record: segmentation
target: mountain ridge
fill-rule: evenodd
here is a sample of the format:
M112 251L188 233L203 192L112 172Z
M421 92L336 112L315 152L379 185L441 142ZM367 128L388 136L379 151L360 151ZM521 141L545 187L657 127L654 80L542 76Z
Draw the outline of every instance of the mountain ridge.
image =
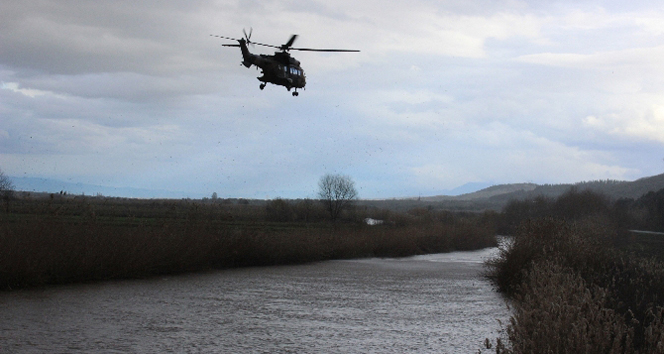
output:
M499 211L512 200L522 200L542 196L550 198L555 198L574 188L580 191L589 190L606 195L609 198L615 200L623 198L637 199L649 192L654 192L664 189L664 173L653 176L645 177L632 181L601 180L562 184L547 184L541 185L529 183L499 184L470 193L454 196L441 195L426 197L375 200L371 201L365 200L359 201L359 205L364 205L401 211L407 211L414 208L430 208L454 211L470 211L475 212L485 210L494 210Z
M603 194L612 199L630 198L636 199L649 192L655 192L664 188L664 173L638 179L634 181L604 180L591 181L563 184L552 184L518 183L493 185L476 191L457 195L440 195L421 197L363 200L363 204L373 204L383 202L399 202L405 205L439 204L452 209L499 209L511 200L520 200L542 196L554 198L559 196L573 188L580 190L591 190ZM109 196L115 196L124 194L134 198L203 198L199 195L190 196L183 192L121 187L107 187L67 182L42 178L14 177L13 181L17 190L24 191L56 193L62 190L75 194L87 193L93 195L97 194ZM470 189L471 185L478 186L482 183L470 183L454 190Z
M637 198L651 191L656 191L660 189L664 189L664 174L661 174L653 176L645 177L632 181L608 180L584 181L575 183L559 184L545 184L541 185L533 183L524 183L502 184L492 186L477 191L456 196L441 195L426 197L420 197L419 200L432 202L441 201L462 200L466 201L473 200L508 197L512 199L523 199L540 195L550 197L556 197L566 192L571 188L575 188L579 190L590 190L604 194L612 199L629 198Z
M161 198L177 199L184 198L189 198L190 194L179 191L172 191L156 189L125 187L114 187L81 183L70 182L54 179L34 177L10 177L17 191L44 193L56 193L63 191L70 194L87 195L93 196L98 195L117 197L140 198L144 199ZM204 196L194 195L190 197L202 197Z

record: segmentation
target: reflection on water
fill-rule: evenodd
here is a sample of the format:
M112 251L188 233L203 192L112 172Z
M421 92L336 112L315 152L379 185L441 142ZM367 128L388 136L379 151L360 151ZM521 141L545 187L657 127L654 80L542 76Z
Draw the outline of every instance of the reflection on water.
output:
M155 279L69 286L0 294L0 352L230 352L266 353L281 352L415 352L476 353L485 337L494 338L498 335L498 319L504 322L510 316L504 301L481 276L483 259L494 253L495 249L473 252L458 252L397 259L373 259L333 261L305 265L238 269Z

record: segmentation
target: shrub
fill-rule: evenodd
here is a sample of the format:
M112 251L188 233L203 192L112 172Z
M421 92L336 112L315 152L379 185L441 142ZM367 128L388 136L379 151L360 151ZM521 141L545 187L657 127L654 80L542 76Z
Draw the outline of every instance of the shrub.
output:
M611 246L617 232L610 222L601 217L593 216L577 222L571 222L550 218L529 221L523 224L511 243L504 247L497 258L488 262L489 276L501 290L507 293L514 299L515 313L508 328L508 335L512 348L508 350L501 347L505 353L524 353L537 352L570 353L584 352L589 353L662 353L664 348L662 318L662 307L664 303L664 263L627 254Z
M372 226L351 222L331 224L326 222L280 222L294 220L303 209L308 209L309 218L325 220L325 210L317 203L303 201L294 205L279 199L265 203L241 204L205 203L188 200L158 201L71 197L58 194L52 198L18 200L15 214L0 213L0 288L5 290L40 285L140 277L218 268L299 263L340 258L375 257L391 257L495 246L492 228L471 218L420 221L410 214L403 217L407 222Z
M512 348L501 352L506 353L623 353L623 342L627 341L630 334L624 319L613 310L606 307L608 291L596 286L589 286L579 275L555 262L547 260L533 264L519 288L514 312L507 330L508 338Z
M290 203L280 198L278 198L267 202L265 208L267 221L288 222L295 220L295 214L292 207L291 207Z

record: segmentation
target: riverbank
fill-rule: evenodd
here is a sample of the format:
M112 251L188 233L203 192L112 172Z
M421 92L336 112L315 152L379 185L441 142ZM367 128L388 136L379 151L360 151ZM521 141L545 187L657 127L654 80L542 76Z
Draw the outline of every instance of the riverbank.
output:
M491 221L479 215L456 216L452 214L421 211L415 214L397 214L376 210L357 211L340 222L332 224L316 217L316 204L301 206L308 213L304 221L293 215L283 221L275 221L275 215L269 204L261 206L175 201L118 200L102 198L60 198L56 196L44 201L23 201L14 205L12 213L0 215L0 289L7 290L46 285L145 277L213 269L268 265L298 264L325 260L373 257L400 257L413 255L485 248L497 245ZM367 225L362 221L366 216L386 221L381 225ZM282 204L278 217L284 213Z
M514 313L507 328L507 336L496 343L496 353L533 353L537 352L570 353L664 353L664 280L664 263L660 257L663 250L636 248L640 243L634 241L634 234L615 227L609 219L597 215L574 221L550 218L531 220L524 222L513 239L490 264L489 276L500 290L512 297ZM647 246L655 240L645 240Z

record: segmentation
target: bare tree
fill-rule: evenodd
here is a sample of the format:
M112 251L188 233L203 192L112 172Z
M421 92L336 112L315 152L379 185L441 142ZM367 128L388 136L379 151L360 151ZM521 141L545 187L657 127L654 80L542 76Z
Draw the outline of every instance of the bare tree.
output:
M344 209L351 205L353 201L357 198L357 192L354 183L350 177L344 175L334 174L326 174L319 180L319 190L318 195L322 204L330 214L332 220L336 221L339 217Z
M10 179L4 174L2 170L0 170L0 198L5 202L5 208L6 212L9 212L9 202L13 199L14 195L14 186Z

